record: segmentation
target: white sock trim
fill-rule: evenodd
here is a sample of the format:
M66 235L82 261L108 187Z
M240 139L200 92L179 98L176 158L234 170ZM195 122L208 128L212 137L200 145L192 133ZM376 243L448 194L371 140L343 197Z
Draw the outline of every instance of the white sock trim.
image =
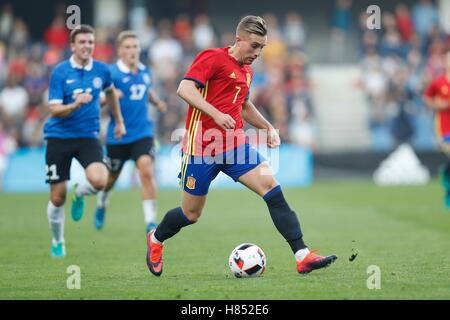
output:
M55 244L60 243L64 243L64 206L56 207L50 200L47 209L47 215L50 229L52 236L52 243Z
M302 261L310 252L308 248L304 248L299 250L295 253L295 257L297 261Z
M162 243L164 242L161 242L157 239L156 238L154 235L154 232L151 236L151 240L156 243L160 245L164 244Z
M143 200L142 203L144 214L144 218L146 225L150 223L155 223L156 221L157 212L156 209L156 200Z
M99 190L95 188L88 182L81 182L77 187L75 191L76 196L79 197L87 195L97 194L97 193L102 190Z
M111 190L109 191L104 191L102 190L98 192L97 197L97 207L102 208L106 208L109 204L109 202L111 194Z

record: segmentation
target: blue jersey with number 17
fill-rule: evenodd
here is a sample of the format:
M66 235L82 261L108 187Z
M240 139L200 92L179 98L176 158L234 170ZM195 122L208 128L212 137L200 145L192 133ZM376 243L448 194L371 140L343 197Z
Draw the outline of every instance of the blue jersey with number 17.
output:
M148 93L151 87L151 76L149 68L140 63L136 73L134 73L125 65L123 61L119 60L110 67L114 86L121 91L123 95L119 101L127 133L120 139L114 138L114 133L115 121L112 116L108 127L107 134L106 144L123 144L130 143L145 137L154 137L153 126L148 114Z

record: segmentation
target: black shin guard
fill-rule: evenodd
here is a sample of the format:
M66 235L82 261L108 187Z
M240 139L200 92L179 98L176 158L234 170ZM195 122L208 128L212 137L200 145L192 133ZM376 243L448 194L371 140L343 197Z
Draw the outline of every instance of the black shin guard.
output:
M264 197L263 197L267 204L272 219L277 229L289 244L294 254L300 249L307 248L303 240L303 236L297 216L290 208L284 197L280 185L268 192Z
M162 242L170 238L179 232L181 228L182 228L188 225L193 224L184 214L181 208L178 207L168 211L161 222L158 226L154 234L155 238L159 241Z

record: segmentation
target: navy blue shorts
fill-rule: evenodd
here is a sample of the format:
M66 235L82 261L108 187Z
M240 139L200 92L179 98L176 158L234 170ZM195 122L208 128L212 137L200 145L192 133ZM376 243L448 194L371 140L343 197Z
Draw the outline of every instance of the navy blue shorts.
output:
M183 190L193 195L206 195L211 183L221 171L236 181L243 175L256 167L265 160L253 147L246 143L241 145L234 149L217 155L204 157L200 156L195 156L183 154L181 171L178 177L180 180L180 186L183 186Z
M109 144L106 146L107 154L106 158L108 169L112 172L116 173L120 173L126 161L130 159L134 160L136 162L143 155L149 155L153 158L155 157L154 142L153 137L147 137L125 144Z

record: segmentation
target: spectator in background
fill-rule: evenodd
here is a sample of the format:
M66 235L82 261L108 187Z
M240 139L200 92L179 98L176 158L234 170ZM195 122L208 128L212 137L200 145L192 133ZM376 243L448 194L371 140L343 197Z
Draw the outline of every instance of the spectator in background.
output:
M6 130L5 130L4 126L0 120L0 190L2 189L2 185L1 184L3 180L2 177L3 177L3 173L7 166L8 162L8 156L13 153L16 149L17 147L17 143L14 137Z
M28 72L25 78L24 85L27 92L29 96L29 102L31 106L36 106L42 103L42 96L48 86L47 80L46 71L44 67L41 63L35 62L30 62L28 66Z
M114 53L114 47L108 40L108 33L107 29L101 28L97 28L96 32L95 47L93 55L93 58L109 64L113 63L115 51Z
M17 51L22 51L26 50L29 42L29 38L28 29L24 21L20 18L15 18L14 22L9 40L9 45L14 49Z
M4 42L0 41L0 87L1 89L4 85L7 77L8 64L7 59L6 53L7 54L6 50L6 46Z
M0 91L0 112L1 118L8 128L12 127L19 128L23 122L28 104L29 100L28 94L24 88L18 84L18 78L14 74L10 74L7 81L7 86Z
M351 7L352 3L351 0L336 0L334 8L332 12L331 21L331 25L333 32L346 33L350 31L351 25Z
M163 81L170 78L174 78L177 71L177 67L182 60L183 56L183 49L179 42L172 36L172 26L170 20L163 20L158 24L159 37L152 45L149 52L149 57L153 67L156 77L162 79Z
M412 16L414 24L415 30L422 39L427 37L432 28L438 24L438 15L437 10L431 0L419 0L421 1L414 6L412 12Z
M414 27L412 19L409 10L407 6L403 4L399 4L396 6L395 13L395 18L397 27L401 37L402 41L406 42L410 41L414 33Z
M408 98L413 101L417 104L421 101L421 94L424 85L423 80L422 72L423 68L423 59L421 53L417 50L410 50L407 59L408 77L405 83L405 88Z
M396 108L396 114L394 117L392 127L392 133L394 140L395 145L397 146L403 143L410 142L414 134L414 130L411 121L410 116L407 111L406 102L406 97L403 88L399 87L393 94L393 102Z
M184 45L192 39L192 27L189 18L186 14L181 14L176 17L176 18L174 22L173 30L174 34L174 37Z
M2 6L2 7L0 11L0 41L7 41L9 38L11 34L14 19L13 12L11 5L11 4L7 3Z
M346 48L347 37L351 30L351 8L352 4L351 0L336 0L335 5L331 13L331 36L329 56L330 61L340 61L344 57Z
M64 16L57 16L52 22L52 23L46 30L44 34L44 40L48 46L58 48L56 49L62 50L66 47L69 42L69 32L65 25Z
M294 53L290 56L287 68L287 74L288 78L285 90L287 98L287 102L289 119L289 141L293 143L314 149L316 146L316 130L313 118L313 111L310 93L310 85L306 76L306 57L300 53Z
M401 40L399 32L395 29L390 29L385 32L385 33L381 39L379 52L383 56L396 55L400 56L404 56L404 52L405 53L403 44Z
M51 47L47 47L47 48L44 53L42 59L42 63L48 67L50 68L54 66L63 59L63 52L56 47L52 46Z
M12 57L9 64L8 70L8 74L10 75L14 75L17 80L18 84L19 83L23 82L27 72L27 51L24 50L19 52L12 50L10 56Z
M306 36L306 34L302 20L301 16L297 12L291 11L286 15L285 24L283 30L283 36L285 41L287 45L290 50L299 50L303 49Z
M284 60L288 57L288 47L283 39L281 31L278 24L278 20L275 15L271 14L265 14L262 18L266 21L268 28L268 39L270 39L262 54L263 62L267 65L270 70L270 64L276 64L275 69L276 68L283 67Z
M147 16L145 23L137 28L135 31L137 34L139 41L141 45L141 53L143 57L142 61L148 62L148 52L152 44L158 36L154 26L153 20L152 16Z
M215 36L214 31L210 23L209 18L206 14L200 14L195 17L194 25L193 30L193 39L195 47L200 51L215 46Z
M38 146L43 145L43 127L46 119L46 115L44 111L44 105L41 104L30 108L25 117L21 132L21 144L28 146Z
M362 38L361 47L361 54L363 55L367 54L368 49L371 48L377 48L378 44L378 37L377 33L371 30L366 30L363 34Z
M428 54L428 59L426 65L426 70L428 79L432 79L437 77L445 73L444 55L445 49L444 42L440 39L435 39L431 45Z
M386 11L384 11L382 15L382 23L383 31L387 32L388 31L398 31L397 26L397 24L395 16L392 12Z
M388 87L388 79L383 72L382 65L382 60L375 48L369 48L367 55L362 61L363 87L367 94L370 107L370 116L369 123L383 123L385 118L383 113Z

